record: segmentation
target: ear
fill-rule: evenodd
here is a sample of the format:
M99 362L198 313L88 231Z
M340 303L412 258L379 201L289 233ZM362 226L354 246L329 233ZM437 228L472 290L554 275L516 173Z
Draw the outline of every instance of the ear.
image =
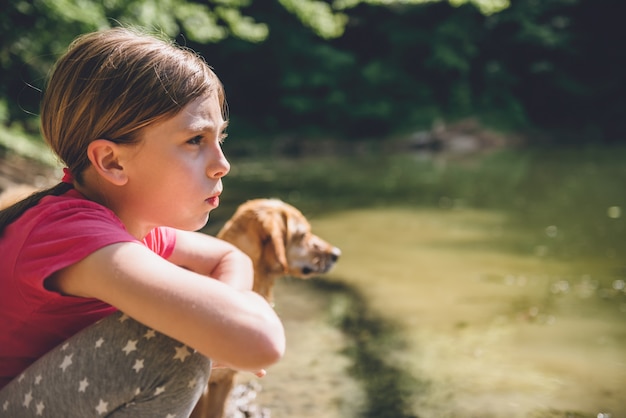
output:
M240 206L234 215L229 219L218 233L217 237L233 244L249 256L255 265L265 269L269 267L272 271L276 264L280 265L282 272L288 272L285 244L285 225L281 215L272 211Z
M238 210L224 225L215 236L234 245L250 257L255 265L258 265L261 261L263 250L261 238L261 226L253 212L245 212Z
M273 254L277 262L282 268L285 273L287 272L289 268L286 256L286 226L284 220L279 214L274 214L263 222L263 227L268 235L268 245L272 248L268 248L270 251L273 250Z
M120 160L121 152L119 145L111 141L104 139L96 139L89 144L87 151L88 157L92 165L96 171L101 177L115 185L120 186L125 185L128 179Z

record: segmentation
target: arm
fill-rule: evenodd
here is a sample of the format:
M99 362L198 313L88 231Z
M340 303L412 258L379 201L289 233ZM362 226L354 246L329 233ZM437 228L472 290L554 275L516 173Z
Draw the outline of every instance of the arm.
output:
M176 230L176 245L173 253L168 260L175 264L200 274L214 278L240 290L251 290L253 283L253 267L250 258L234 246L224 241L202 233Z
M104 247L71 266L59 271L49 284L62 293L75 296L97 298L114 306L140 322L190 346L219 363L223 363L239 369L252 371L262 369L278 361L284 352L285 346L284 330L278 317L268 303L259 295L249 290L238 290L217 280L208 280L205 276L178 266L160 257L141 244L128 242L115 244Z

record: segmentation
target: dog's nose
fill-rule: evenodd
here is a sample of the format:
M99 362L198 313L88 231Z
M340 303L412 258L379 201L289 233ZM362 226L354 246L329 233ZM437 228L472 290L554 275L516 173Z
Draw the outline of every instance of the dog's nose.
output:
M341 255L341 251L339 248L335 247L334 247L331 252L331 260L334 262L336 262Z

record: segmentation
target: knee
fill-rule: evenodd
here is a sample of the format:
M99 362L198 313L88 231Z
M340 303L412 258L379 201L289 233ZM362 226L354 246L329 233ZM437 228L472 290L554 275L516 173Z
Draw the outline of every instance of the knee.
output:
M205 385L208 381L211 370L211 360L184 344L170 337L150 329L142 324L133 320L128 320L133 322L128 327L136 329L130 334L135 334L139 339L140 335L145 344L143 350L146 357L146 361L152 363L153 371L159 374L161 381L188 379L190 381L194 380Z

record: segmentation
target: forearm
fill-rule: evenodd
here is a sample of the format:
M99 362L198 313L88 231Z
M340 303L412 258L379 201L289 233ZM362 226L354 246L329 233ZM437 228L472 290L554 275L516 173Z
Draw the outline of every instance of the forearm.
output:
M283 325L273 309L261 296L251 291L238 291L222 284L212 281L186 281L176 295L152 294L158 303L145 303L140 307L134 305L126 309L132 310L139 320L149 325L154 321L154 327L194 348L209 357L240 370L254 371L268 367L276 362L283 356L285 348L285 337ZM186 300L186 304L170 300L173 295L175 299ZM151 307L159 306L157 311L150 312ZM167 310L167 317L158 316Z
M222 341L224 352L212 346L213 358L220 364L231 368L254 373L260 376L264 374L264 368L268 367L280 360L284 354L286 345L284 328L282 323L273 308L259 295L252 291L241 291L242 298L241 302L248 309L239 311L238 318L230 324L222 323L223 334L230 333L230 339L241 342L232 345L226 339ZM202 347L198 350L202 352Z
M251 290L253 286L253 267L252 262L248 256L236 249L224 254L220 261L213 270L206 274L236 289L243 290Z
M178 231L176 247L169 260L176 265L223 282L234 288L241 290L251 290L253 283L253 268L252 263L248 256L232 245L226 242L204 234Z
M114 306L146 325L186 344L220 363L228 364L238 369L254 371L267 367L280 359L285 350L285 337L282 323L267 301L253 291L236 289L216 280L206 279L197 273L182 269L165 261L142 246L132 243L122 243L104 247L77 263L61 271L56 282L60 293L82 297L94 297ZM130 263L126 260L143 261Z

